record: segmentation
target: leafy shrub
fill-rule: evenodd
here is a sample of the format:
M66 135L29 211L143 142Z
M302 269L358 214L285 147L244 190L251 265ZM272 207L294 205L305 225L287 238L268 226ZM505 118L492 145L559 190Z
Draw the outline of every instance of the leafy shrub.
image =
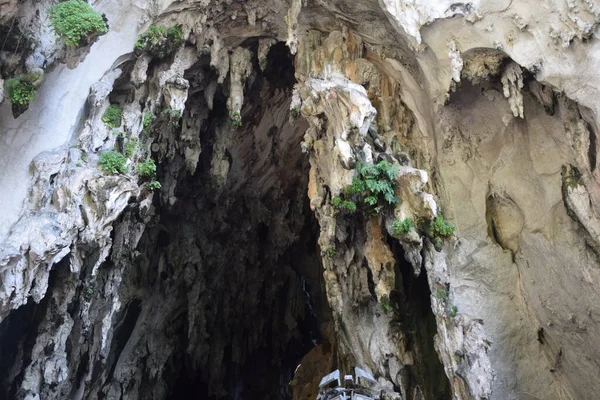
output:
M135 153L138 147L139 140L136 138L129 140L125 146L125 154L126 156L131 158Z
M155 118L152 112L145 112L143 116L142 126L144 132L149 132L152 126L152 124Z
M146 52L156 58L161 59L167 58L171 55L180 47L183 42L183 34L181 26L177 26L169 28L158 25L151 25L145 34L140 35L135 45L135 50L139 53Z
M76 47L86 43L82 42L88 37L105 33L109 30L102 16L97 12L87 3L81 0L69 0L64 2L58 3L50 7L49 14L50 20L55 31L60 37L62 37L67 45Z
M115 104L111 104L107 109L103 115L102 120L107 125L112 128L116 128L121 125L122 117L123 112L119 105Z
M341 197L337 196L333 198L331 203L335 208L352 213L356 211L357 208L356 203L353 202L348 200L342 200Z
M326 252L328 257L331 258L335 256L336 254L336 249L332 247L329 247Z
M162 186L159 181L154 180L150 182L149 188L152 190L154 190L162 188Z
M138 173L140 177L144 177L151 178L155 176L157 168L155 163L153 159L148 157L145 161L138 163L136 168Z
M332 206L351 212L355 212L358 204L362 204L372 211L378 213L387 205L393 205L401 201L395 195L396 179L398 172L398 168L393 164L386 161L381 161L375 165L359 165L357 168L359 176L353 178L352 184L345 187L342 191L343 197L336 197L332 199ZM354 208L349 204L354 203Z
M237 127L241 127L242 125L242 120L241 115L239 111L234 111L230 113L231 122L232 126Z
M444 219L440 212L430 224L430 231L431 235L435 238L447 238L453 235L455 228L453 224Z
M8 96L12 104L26 105L35 100L35 97L37 90L33 83L35 80L33 76L38 74L28 74L6 80L6 89Z
M101 170L108 173L114 174L121 173L123 174L127 172L126 164L127 160L125 156L118 152L110 151L105 153L101 154L99 161L99 165Z
M401 221L397 220L393 222L392 227L393 231L396 236L404 235L408 233L413 225L413 221L408 217Z

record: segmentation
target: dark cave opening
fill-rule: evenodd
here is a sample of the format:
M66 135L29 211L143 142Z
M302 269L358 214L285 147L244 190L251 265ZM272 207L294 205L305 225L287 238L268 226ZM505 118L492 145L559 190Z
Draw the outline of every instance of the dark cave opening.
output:
M434 337L437 333L435 317L431 308L431 292L427 278L427 274L423 267L419 276L415 278L412 265L404 258L404 250L398 240L388 237L388 243L397 260L396 269L396 288L391 294L390 298L395 311L395 316L403 327L409 338L408 349L412 351L416 362L408 367L410 382L409 386L412 392L418 387L424 398L438 400L448 400L452 398L450 384L444 370L443 365L434 347Z
M17 388L16 383L21 380L13 374L17 371L11 371L16 361L24 356L20 355L24 350L28 341L27 337L35 333L38 322L36 322L36 310L38 306L31 300L26 304L11 313L0 323L0 376L2 380L0 394L0 398L10 399L9 393L13 393Z
M27 303L10 313L0 324L0 399L11 399L16 398L20 385L25 378L25 371L20 366L27 365L34 360L32 355L38 334L46 329L43 325L49 323L46 319L46 314L57 306L52 296L52 292L48 290L45 296L37 303L30 298ZM48 288L59 285L68 280L70 274L69 261L65 259L55 265L50 272L48 279ZM44 349L44 354L48 355L54 352L55 343L49 343ZM56 320L52 324L59 325L64 321Z
M299 146L307 122L300 120L290 123L289 107L294 79L293 59L283 42L273 46L268 54L266 70L248 79L242 116L243 127L231 129L224 88L219 84L214 97L212 108L198 128L202 150L195 174L189 173L181 156L177 155L167 164L159 165L160 180L168 183L168 176L176 176L173 205L154 198L158 221L145 232L138 247L140 254L134 270L129 273L125 286L135 286L141 302L140 324L148 313L155 315L157 320L176 311L180 317L171 319L168 326L155 326L156 332L143 333L141 341L150 341L153 334L172 346L160 378L168 384L166 399L286 399L291 398L290 384L294 370L304 355L320 341L322 327L329 318L317 242L319 226L309 206L306 192L309 165ZM192 84L182 124L191 126L207 106L202 80L216 80L215 73L203 58L185 76ZM156 273L162 279L152 279Z

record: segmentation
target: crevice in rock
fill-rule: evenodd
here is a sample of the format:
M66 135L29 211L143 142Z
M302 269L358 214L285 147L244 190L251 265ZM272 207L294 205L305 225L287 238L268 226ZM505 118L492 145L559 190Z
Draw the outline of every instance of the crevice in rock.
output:
M594 128L591 124L587 123L586 122L586 126L589 132L589 136L590 142L588 150L588 157L590 165L591 172L594 172L596 168L597 154L597 137L596 132Z
M430 297L431 293L426 273L422 273L415 278L413 267L404 257L404 251L401 245L396 239L389 237L387 242L397 261L395 268L396 285L390 296L395 313L394 317L408 337L407 349L413 353L414 364L405 366L408 370L409 382L407 386L409 393L422 394L423 398L440 400L452 398L449 380L445 374L444 367L434 346L434 337L437 333L435 316L432 310Z

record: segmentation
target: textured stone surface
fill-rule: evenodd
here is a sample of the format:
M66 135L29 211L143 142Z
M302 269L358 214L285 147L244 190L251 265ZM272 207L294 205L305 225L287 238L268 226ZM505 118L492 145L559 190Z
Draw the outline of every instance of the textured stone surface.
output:
M222 396L286 397L293 366L311 349L310 331L334 335L335 363L321 346L309 353L333 368L360 365L374 372L390 397L479 399L534 398L552 399L593 398L600 388L599 333L600 180L597 167L598 59L596 32L600 9L594 1L477 1L466 4L432 0L324 1L102 1L94 5L107 14L111 29L88 53L63 55L42 18L50 2L14 2L0 1L2 24L17 14L38 40L29 53L3 54L4 72L39 68L45 61L68 63L48 72L34 104L15 121L6 100L0 112L0 189L13 195L2 197L0 269L0 333L5 339L0 358L7 396L19 392L19 398L175 398L190 390ZM396 195L404 201L376 215L339 213L330 202L353 179L357 163L373 163L384 159L400 167ZM130 55L139 26L145 29L151 20L167 26L182 24L186 45L163 61ZM109 176L97 170L98 154L111 149L122 151L136 139L127 174ZM457 225L455 236L433 247L428 222L440 213ZM149 156L157 160L162 189L151 194L149 180L136 176L136 164ZM118 136L100 121L108 103L120 103L125 112ZM318 368L304 367L297 393L313 393ZM407 235L394 237L391 224L410 216L416 223ZM314 225L302 200L306 191L319 226ZM255 373L265 373L264 386L251 389ZM141 130L144 112L155 116L149 130ZM231 117L239 111L242 127L231 126Z

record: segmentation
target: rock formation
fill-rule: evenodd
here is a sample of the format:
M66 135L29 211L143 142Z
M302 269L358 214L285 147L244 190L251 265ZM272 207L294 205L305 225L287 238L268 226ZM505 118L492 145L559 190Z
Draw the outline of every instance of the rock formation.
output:
M597 171L600 43L596 37L600 4L581 0L508 1L302 0L104 0L89 3L107 20L108 33L88 36L80 46L68 46L54 31L48 16L54 1L0 1L1 79L35 73L35 99L22 106L3 90L0 113L0 206L0 398L13 399L315 399L319 378L333 369L360 366L375 374L384 399L593 399L600 388L600 273L600 177Z

